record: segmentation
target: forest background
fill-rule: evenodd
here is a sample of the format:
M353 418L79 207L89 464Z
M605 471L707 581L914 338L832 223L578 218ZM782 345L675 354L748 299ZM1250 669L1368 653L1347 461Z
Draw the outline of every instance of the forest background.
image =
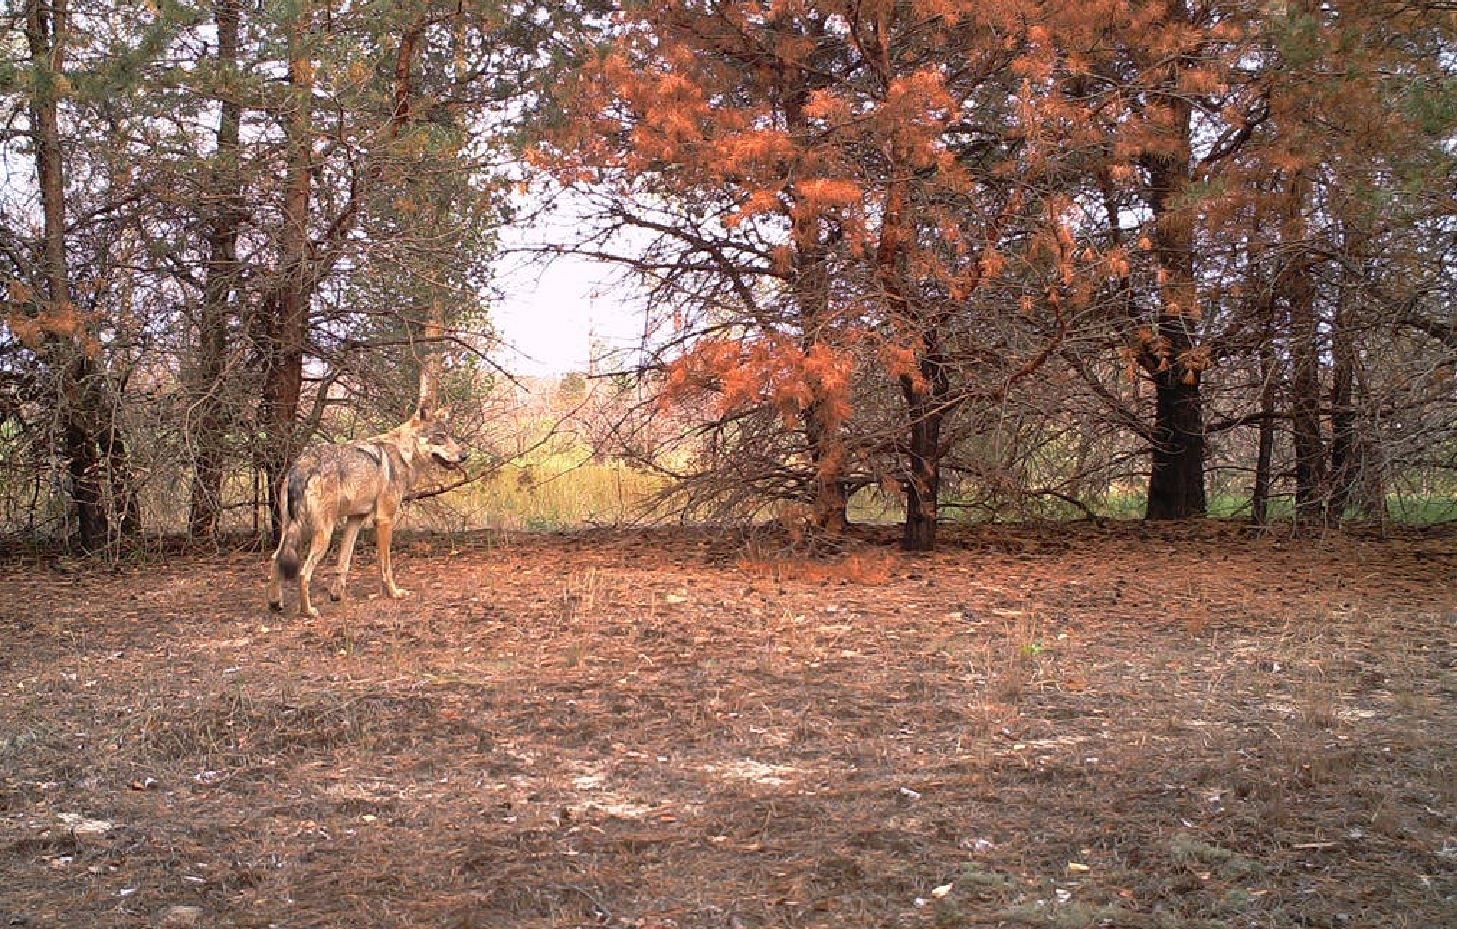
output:
M907 549L929 550L947 520L1216 515L1307 526L1453 519L1457 435L1457 198L1457 10L1442 0L1179 0L828 2L457 2L11 0L0 15L0 279L0 531L8 541L116 553L161 536L265 538L283 469L306 442L364 436L398 422L426 389L452 406L461 435L483 453L430 491L424 524L455 529L675 519L719 525L774 517L797 531L834 536L853 522L897 522ZM492 324L503 260L540 259L548 277L586 258L617 269L608 302L636 315L639 345L595 347L583 370L548 379L520 377Z

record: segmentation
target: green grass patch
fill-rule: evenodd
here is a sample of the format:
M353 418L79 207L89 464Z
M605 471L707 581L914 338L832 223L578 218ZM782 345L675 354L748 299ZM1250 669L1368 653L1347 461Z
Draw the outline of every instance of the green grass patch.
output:
M1388 510L1392 518L1399 523L1419 526L1435 524L1457 520L1457 496L1423 496L1393 495L1388 497Z

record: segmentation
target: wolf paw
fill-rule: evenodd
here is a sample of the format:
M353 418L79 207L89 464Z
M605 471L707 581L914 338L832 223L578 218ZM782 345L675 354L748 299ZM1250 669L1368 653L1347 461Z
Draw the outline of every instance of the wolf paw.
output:
M396 587L389 590L388 594L390 598L398 600L407 598L411 596L412 592L408 589Z
M310 606L300 611L302 615L315 619L319 618L320 614L317 608Z
M269 602L268 605L269 612L278 613L282 613L284 608L282 602Z

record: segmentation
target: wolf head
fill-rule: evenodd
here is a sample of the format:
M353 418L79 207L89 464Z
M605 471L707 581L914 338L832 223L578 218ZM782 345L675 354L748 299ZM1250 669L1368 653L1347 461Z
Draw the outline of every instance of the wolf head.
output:
M429 401L423 401L408 424L415 439L417 453L423 456L428 455L440 464L449 467L457 466L465 462L469 456L468 450L455 439L448 429L448 413L437 412Z

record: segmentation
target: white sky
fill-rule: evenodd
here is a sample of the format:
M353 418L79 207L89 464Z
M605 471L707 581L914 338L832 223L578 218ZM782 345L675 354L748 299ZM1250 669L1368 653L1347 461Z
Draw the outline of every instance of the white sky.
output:
M503 298L491 307L491 321L506 344L496 359L507 371L533 377L587 371L591 344L597 343L599 360L606 353L608 368L623 364L623 356L610 357L641 345L644 323L641 300L620 266L567 254L542 262L534 250L560 247L580 240L585 206L568 193L557 191L548 205L529 193L522 202L517 223L501 231L502 256L496 267L496 285ZM624 235L612 243L621 252Z
M539 376L587 370L591 340L596 339L609 351L637 346L642 332L642 318L631 302L632 295L608 265L566 255L541 268L508 259L498 281L504 299L492 307L491 320L507 344L497 360L511 373Z

